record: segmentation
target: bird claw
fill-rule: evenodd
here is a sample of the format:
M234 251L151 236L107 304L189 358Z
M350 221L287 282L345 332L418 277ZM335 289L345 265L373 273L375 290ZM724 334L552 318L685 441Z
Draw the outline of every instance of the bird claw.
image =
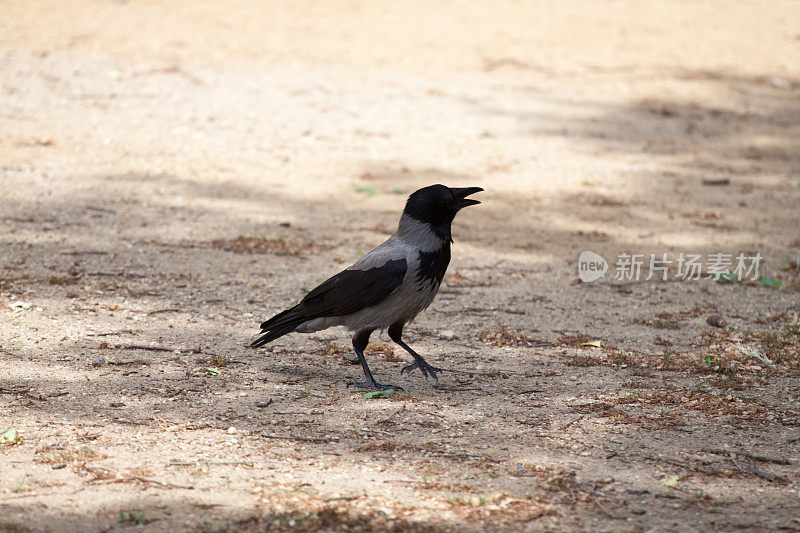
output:
M370 382L366 381L360 382L351 382L347 383L347 387L353 386L359 388L378 390L392 390L403 391L403 388L395 385L387 384L380 384L374 381Z
M421 358L414 361L414 363L404 366L401 370L401 374L408 372L410 372L418 367L420 370L427 379L429 375L438 381L437 373L442 371L443 369L432 366L428 362Z

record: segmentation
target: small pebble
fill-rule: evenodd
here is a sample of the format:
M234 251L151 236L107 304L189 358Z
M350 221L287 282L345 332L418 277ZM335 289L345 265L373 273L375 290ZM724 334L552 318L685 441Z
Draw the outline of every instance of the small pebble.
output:
M444 339L447 340L453 340L457 338L457 335L455 331L449 330L445 330L440 332L439 336Z
M93 359L91 364L95 367L100 367L106 364L106 359L102 356L98 356Z
M709 315L706 320L707 324L711 325L711 326L720 328L725 326L727 324L724 318L719 315Z
M357 364L360 362L357 356L353 353L349 352L346 352L342 354L342 356L345 360L352 364Z
M238 433L235 427L230 427L227 429L227 433L231 435Z

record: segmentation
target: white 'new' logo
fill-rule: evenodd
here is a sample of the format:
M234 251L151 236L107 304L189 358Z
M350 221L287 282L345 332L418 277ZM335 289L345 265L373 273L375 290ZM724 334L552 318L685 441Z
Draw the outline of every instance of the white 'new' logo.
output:
M595 281L603 277L608 269L608 263L603 257L596 253L591 251L584 251L579 255L578 268L578 273L581 281L587 283Z

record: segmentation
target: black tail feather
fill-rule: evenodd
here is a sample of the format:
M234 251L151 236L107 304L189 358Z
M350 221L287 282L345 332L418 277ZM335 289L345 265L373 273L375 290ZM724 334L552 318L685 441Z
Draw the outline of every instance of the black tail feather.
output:
M281 326L282 322L290 321L297 318L298 311L297 306L285 310L277 314L271 318L263 322L259 327L264 331L271 330Z
M300 304L277 314L261 324L261 336L255 342L251 343L251 347L257 348L270 342L293 331L304 322L308 319L303 313L300 308Z
M267 344L278 338L294 331L296 327L300 325L300 323L294 323L285 326L279 329L274 329L269 331L263 332L263 335L249 345L253 348L257 348Z

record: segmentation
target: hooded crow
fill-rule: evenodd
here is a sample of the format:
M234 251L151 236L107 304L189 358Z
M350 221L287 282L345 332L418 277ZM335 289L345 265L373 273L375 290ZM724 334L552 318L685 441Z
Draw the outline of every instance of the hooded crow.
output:
M453 188L438 184L416 190L408 199L396 232L385 242L367 253L351 266L327 280L311 291L296 305L279 313L261 324L261 336L250 345L260 347L291 332L310 333L336 326L344 326L355 333L352 340L354 350L365 374L365 381L348 383L357 387L381 390L401 387L376 383L363 355L372 331L388 329L389 337L413 357L415 361L401 370L401 374L419 368L426 378L430 375L436 379L440 369L432 366L402 340L403 328L432 303L450 262L451 224L459 209L481 202L466 197L484 190L479 187Z

